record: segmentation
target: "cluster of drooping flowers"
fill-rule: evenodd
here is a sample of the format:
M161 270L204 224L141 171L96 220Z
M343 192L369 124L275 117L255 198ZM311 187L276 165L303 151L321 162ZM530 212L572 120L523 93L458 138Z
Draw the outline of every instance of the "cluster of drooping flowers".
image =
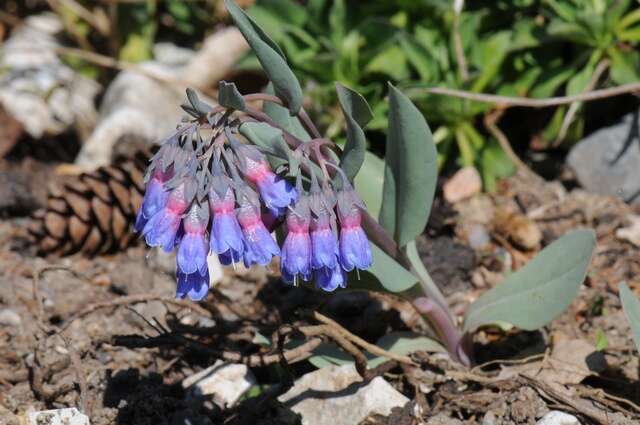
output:
M298 169L294 185L280 173L275 173L266 154L249 140L239 141L236 127L227 123L219 124L210 119L207 125L197 121L184 124L163 143L148 167L146 192L134 226L150 247L162 247L167 253L177 248L177 296L199 300L205 297L209 288L208 254L216 254L223 265L234 265L242 261L246 267L256 264L266 266L278 255L283 281L294 284L314 279L318 287L327 292L346 285L348 271L368 269L372 263L371 248L360 223L364 205L338 166L320 159L321 167L317 165L320 151L316 149L316 162L311 161L311 149L303 145L292 151L304 166L306 177ZM281 247L272 234L279 227L287 232ZM326 165L332 166L337 175L332 179Z

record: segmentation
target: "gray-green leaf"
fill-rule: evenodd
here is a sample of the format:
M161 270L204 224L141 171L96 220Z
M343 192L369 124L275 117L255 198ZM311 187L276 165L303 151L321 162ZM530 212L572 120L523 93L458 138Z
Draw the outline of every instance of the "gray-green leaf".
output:
M358 93L336 82L336 90L343 114L345 118L347 129L347 141L344 148L340 164L341 167L351 181L354 179L363 163L366 149L366 139L362 128L373 118L373 114L366 100Z
M437 342L427 337L411 332L394 332L384 336L377 341L376 345L381 348L389 352L399 355L408 355L414 352L420 351L433 352L445 352L444 348ZM320 368L332 365L342 365L354 363L353 358L332 343L327 343L320 346L314 351L314 355L308 359L315 367ZM390 359L383 357L375 356L367 352L364 353L368 360L367 364L368 368L374 368Z
M238 90L234 83L229 83L225 81L220 81L219 86L218 101L220 105L229 108L237 110L244 111L246 106L244 99Z
M287 163L290 171L297 171L299 165L297 160L293 156L291 151L284 140L282 130L273 127L267 123L247 122L241 125L239 129L240 133L260 148L263 152L267 153L272 166L275 170L280 164ZM281 161L271 162L273 156Z
M480 326L505 322L525 330L535 330L545 325L563 312L575 297L579 288L585 277L595 244L595 233L591 230L577 230L567 234L544 249L530 262L521 269L511 275L502 283L487 292L471 305L466 314L463 326L464 332L472 332Z
M371 267L366 271L359 271L360 279L356 279L355 276L350 276L349 283L349 288L356 289L380 290L380 285L387 291L396 293L405 291L413 286L418 282L418 278L408 271L392 258L374 244L371 244L373 262Z
M369 151L365 151L363 164L359 172L356 176L354 182L355 188L365 203L368 211L373 217L377 217L380 211L382 200L382 188L384 181L384 161Z
M287 109L273 102L265 101L263 107L264 112L278 125L289 133L292 134L304 142L311 140L311 138L300 122L300 120L295 116L291 116ZM273 88L273 84L269 83L266 89L267 94L276 94Z
M380 214L380 223L401 247L423 232L428 219L435 191L437 176L437 153L430 129L424 117L407 96L389 83L389 127L386 146L385 180L383 190L383 202Z
M283 99L286 103L288 108L292 114L297 114L302 105L303 99L303 95L299 82L287 64L282 51L246 13L231 0L225 0L225 5L231 16L234 22L256 55L269 79L273 83L276 95Z
M633 338L637 349L640 351L640 302L638 299L629 288L626 283L622 282L619 286L620 297L622 304L623 310L632 330Z

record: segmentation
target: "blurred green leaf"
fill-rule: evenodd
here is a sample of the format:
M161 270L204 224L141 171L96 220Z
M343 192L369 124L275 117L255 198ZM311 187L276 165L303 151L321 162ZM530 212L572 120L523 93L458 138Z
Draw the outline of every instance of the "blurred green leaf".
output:
M621 282L619 286L620 297L624 313L630 325L634 342L638 351L640 351L640 301L629 288L625 282Z
M437 153L428 124L422 114L406 96L389 83L389 102L390 106L389 125L386 148L385 179L383 189L383 202L380 214L380 223L401 247L423 232L429 216L437 179Z
M463 325L464 332L472 332L481 326L493 324L499 321L505 322L525 330L534 330L543 326L562 313L576 296L579 287L584 280L595 244L595 233L591 230L577 230L569 233L545 248L531 261L521 269L507 277L504 282L485 293L468 308Z
M287 107L293 115L300 110L303 100L302 90L296 77L288 66L283 54L281 50L251 18L231 0L225 0L225 5L231 16L234 22L245 38L258 58L268 77L273 84L276 95L282 98L287 103Z

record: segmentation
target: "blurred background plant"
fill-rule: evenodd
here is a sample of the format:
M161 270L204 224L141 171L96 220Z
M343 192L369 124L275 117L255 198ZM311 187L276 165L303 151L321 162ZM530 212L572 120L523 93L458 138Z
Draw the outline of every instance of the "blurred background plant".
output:
M438 148L440 169L474 166L480 171L486 191L495 189L497 179L511 174L519 164L516 153L531 165L532 153L564 153L569 146L591 131L633 109L638 100L630 96L612 107L588 107L578 102L540 110L516 108L430 93L428 88L437 87L483 93L534 98L572 95L640 80L640 4L632 0L526 0L465 3L445 0L360 2L344 0L251 0L239 3L282 48L308 96L306 105L326 136L339 141L344 122L334 89L335 80L364 94L375 115L366 130L370 150L384 156L385 87L388 80L409 94L430 122ZM38 8L50 8L62 17L69 41L83 49L101 53L130 63L151 59L153 44L166 39L184 47L197 47L206 34L228 21L220 1L141 0L137 1L32 0L25 2L7 2L7 12L23 14ZM112 74L76 57L67 57L68 63L93 78L106 79ZM249 55L237 65L239 70L255 72L259 63ZM504 112L511 116L500 128L497 124Z

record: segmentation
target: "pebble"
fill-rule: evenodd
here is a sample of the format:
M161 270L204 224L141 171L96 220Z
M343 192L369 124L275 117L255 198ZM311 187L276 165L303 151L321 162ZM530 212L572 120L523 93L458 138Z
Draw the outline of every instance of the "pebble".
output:
M564 412L558 411L551 411L544 415L535 425L580 425L580 423L576 417L570 414Z
M445 199L450 203L455 203L473 196L481 191L482 185L481 177L475 167L470 166L461 169L454 174L443 186L443 194Z
M219 359L214 365L186 378L182 382L182 386L187 390L190 397L207 398L212 398L214 403L223 409L233 406L240 398L244 393L257 383L256 379L253 374L246 365L242 364L225 363Z
M85 415L81 413L75 408L63 408L65 409L45 410L47 411L31 412L27 414L27 425L90 425L89 418Z
M12 326L16 327L20 326L22 322L20 316L14 311L10 309L2 309L0 312L0 325L5 326Z
M365 418L372 414L388 416L395 407L402 407L410 400L400 393L381 377L377 377L369 382L363 382L352 364L341 366L329 366L307 374L297 380L294 385L289 391L278 398L285 406L301 416L303 425L325 425L329 422L333 425L349 425L361 423Z

